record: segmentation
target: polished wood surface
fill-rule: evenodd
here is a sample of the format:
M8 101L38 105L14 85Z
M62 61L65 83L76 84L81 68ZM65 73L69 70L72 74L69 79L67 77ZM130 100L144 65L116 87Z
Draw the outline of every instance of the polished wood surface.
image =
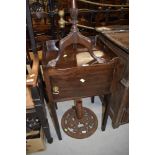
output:
M113 79L113 73L115 66L117 62L117 59L112 59L109 63L103 64L98 64L90 66L80 67L76 67L65 69L60 69L62 70L49 68L47 69L47 73L50 78L50 82L53 88L54 87L58 87L59 91L58 95L54 93L52 88L50 88L52 95L53 93L53 98L54 102L69 100L75 98L93 96L110 93L111 84Z
M114 26L109 26L103 27L103 30L100 31L103 36L112 43L116 46L120 48L126 52L129 52L129 26L127 25L116 25ZM104 29L105 27L107 29Z

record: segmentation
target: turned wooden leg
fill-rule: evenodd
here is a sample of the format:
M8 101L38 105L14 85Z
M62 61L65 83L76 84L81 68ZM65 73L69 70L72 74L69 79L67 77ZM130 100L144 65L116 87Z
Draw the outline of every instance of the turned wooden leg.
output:
M94 96L92 97L91 98L91 103L94 103L95 96Z
M82 104L82 100L76 100L75 103L76 112L78 120L79 119L81 119L83 115L83 109Z

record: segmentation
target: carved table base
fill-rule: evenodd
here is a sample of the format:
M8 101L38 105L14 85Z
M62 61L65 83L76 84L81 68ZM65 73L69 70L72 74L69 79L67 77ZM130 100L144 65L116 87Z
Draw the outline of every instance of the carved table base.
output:
M86 138L92 135L96 130L98 125L98 121L96 115L95 116L94 112L87 108L83 107L83 111L82 118L78 119L78 116L76 111L76 107L74 107L65 112L65 114L63 116L61 121L62 127L64 131L67 135L72 137L73 138L81 139Z

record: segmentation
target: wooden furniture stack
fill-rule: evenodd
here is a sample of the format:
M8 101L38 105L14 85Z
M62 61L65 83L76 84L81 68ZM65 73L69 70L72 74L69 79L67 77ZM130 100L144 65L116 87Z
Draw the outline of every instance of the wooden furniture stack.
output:
M48 121L46 114L45 106L44 101L43 91L42 87L42 82L39 76L39 60L37 55L35 55L33 61L32 69L30 73L27 75L26 82L26 119L27 131L29 132L38 129L42 128L48 142L48 143L52 143L53 142L53 138L51 136Z

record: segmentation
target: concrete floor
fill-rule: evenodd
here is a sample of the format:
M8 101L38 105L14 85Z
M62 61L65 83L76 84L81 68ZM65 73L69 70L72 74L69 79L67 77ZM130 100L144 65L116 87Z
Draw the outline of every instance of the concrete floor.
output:
M33 153L35 155L128 155L129 153L129 124L123 125L116 129L113 129L111 125L111 120L109 116L105 133L101 131L101 119L102 105L100 99L97 97L95 97L95 103L91 105L90 98L87 98L83 99L83 106L87 107L93 110L97 116L98 120L98 128L95 133L91 136L85 139L79 140L81 139L75 139L68 136L64 133L62 129L61 130L63 140L61 141L58 140L57 136L50 117L49 114L48 114L51 131L52 136L54 140L52 144L45 143L47 147L46 150L41 152ZM74 106L74 101L65 101L67 102L62 102L58 103L58 108L57 112L60 125L61 125L61 119L65 111L72 107L73 104Z

